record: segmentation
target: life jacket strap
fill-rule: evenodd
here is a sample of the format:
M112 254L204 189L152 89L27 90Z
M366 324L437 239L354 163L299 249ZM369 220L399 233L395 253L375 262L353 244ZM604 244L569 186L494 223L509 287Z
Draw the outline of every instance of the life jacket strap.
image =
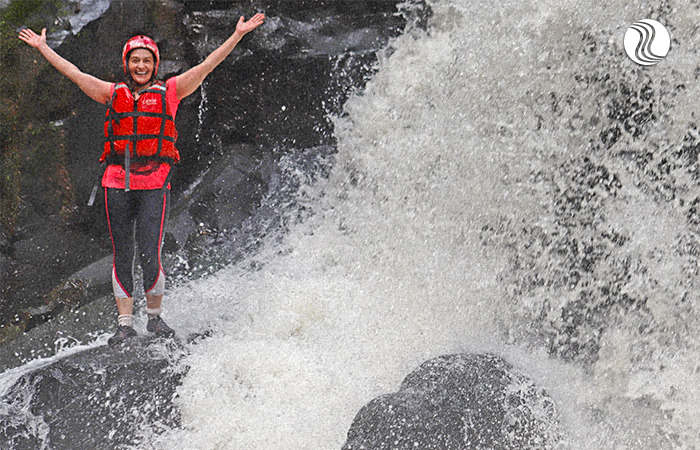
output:
M133 163L162 162L172 165L178 163L174 158L162 156L133 156L133 154L130 158L130 162ZM125 168L125 155L118 155L114 156L110 155L104 161L109 165L119 165Z
M113 135L105 138L106 143L107 142L122 141L126 140L131 141L136 141L152 139L161 139L169 141L174 143L176 141L173 137L169 136L162 136L158 134L139 134L137 135Z
M87 206L93 206L96 196L98 190L101 183L102 178L106 169L107 163L103 162L100 167L104 167L104 170L99 170L99 175L93 187L90 197L88 201Z
M162 187L162 191L166 191L172 177L175 170L175 166L171 164L170 167L170 169Z
M130 163L131 155L130 157L129 141L126 146L125 153L125 192L131 191L130 190Z

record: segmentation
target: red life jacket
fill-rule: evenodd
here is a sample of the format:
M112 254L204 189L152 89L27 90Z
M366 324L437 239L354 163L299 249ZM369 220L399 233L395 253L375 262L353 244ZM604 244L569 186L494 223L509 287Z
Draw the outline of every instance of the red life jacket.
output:
M171 164L180 161L179 153L175 146L177 134L171 109L166 100L166 88L164 82L157 82L142 92L136 102L130 88L124 83L118 83L108 105L104 129L105 135L104 152L99 160L114 164L128 165L129 161L161 161ZM124 155L128 144L129 155Z

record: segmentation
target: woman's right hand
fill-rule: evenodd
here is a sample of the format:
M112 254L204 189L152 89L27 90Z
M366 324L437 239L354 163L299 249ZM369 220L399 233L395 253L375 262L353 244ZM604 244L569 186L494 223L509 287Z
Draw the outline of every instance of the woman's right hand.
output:
M18 37L29 45L39 50L46 60L62 74L78 85L78 87L92 99L100 103L105 104L109 101L111 94L112 83L101 80L91 75L82 72L78 67L59 55L46 44L46 29L43 28L40 36L30 29L25 29L21 30Z
M25 42L31 46L38 49L42 44L46 44L46 28L44 28L39 36L35 32L30 29L24 29L20 31L19 35L19 39Z

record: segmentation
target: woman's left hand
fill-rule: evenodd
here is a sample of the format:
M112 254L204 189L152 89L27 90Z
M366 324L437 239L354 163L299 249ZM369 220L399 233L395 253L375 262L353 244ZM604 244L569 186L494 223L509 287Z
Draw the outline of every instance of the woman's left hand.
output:
M191 68L182 74L177 76L177 95L178 99L182 99L194 92L202 83L208 74L222 62L238 43L244 35L255 29L263 23L265 18L265 14L259 13L253 16L250 20L245 21L243 16L240 17L235 30L231 36L219 47L212 52L203 62Z
M263 23L265 18L265 15L261 13L256 13L249 21L245 21L243 16L240 17L238 22L236 26L236 31L242 36L253 30Z

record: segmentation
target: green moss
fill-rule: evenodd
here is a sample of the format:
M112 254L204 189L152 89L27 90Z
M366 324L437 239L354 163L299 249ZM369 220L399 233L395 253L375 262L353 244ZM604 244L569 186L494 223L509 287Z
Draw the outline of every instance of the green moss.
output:
M21 151L15 146L10 145L5 147L2 157L2 176L0 179L0 194L2 197L2 202L0 202L0 224L6 231L7 236L13 236L14 234L16 220L19 213L21 176L20 172L21 164Z
M0 327L0 346L5 343L13 340L23 333L23 328L20 326L12 324L6 324Z
M13 25L18 25L27 20L28 18L39 10L45 2L42 0L13 0L7 7L2 10L2 23L8 22L6 23Z
M13 0L0 11L0 65L4 74L0 79L0 120L3 125L0 129L0 169L2 173L0 180L0 224L9 238L13 237L24 187L43 181L55 194L50 203L57 206L48 208L56 212L70 210L68 204L73 196L65 167L62 133L46 124L50 112L60 111L67 114L70 103L65 94L65 82L56 80L59 76L38 53L19 39L17 31L21 27L29 27L38 32L44 27L50 28L66 2L62 1L26 0ZM43 81L63 89L55 89L51 97L36 99L36 86ZM31 132L25 137L25 131Z
M75 200L74 189L66 168L65 145L65 138L63 129L52 124L39 122L38 124L31 123L25 130L23 134L25 137L22 167L21 191L26 199L30 201L44 214L51 216L59 215L64 218L65 214L72 210Z
M27 26L35 28L40 24L37 19L31 20L42 7L45 2L41 0L12 0L9 5L0 11L0 56L4 67L9 67L4 64L13 63L14 56L13 52L23 43L17 38L17 28L23 26Z
M59 16L61 11L65 9L64 2L57 0L12 0L6 7L0 10L0 58L4 67L9 67L4 64L12 63L15 56L16 49L26 44L18 39L17 32L19 27L28 27L38 32L45 27L51 29L52 23L51 19Z

